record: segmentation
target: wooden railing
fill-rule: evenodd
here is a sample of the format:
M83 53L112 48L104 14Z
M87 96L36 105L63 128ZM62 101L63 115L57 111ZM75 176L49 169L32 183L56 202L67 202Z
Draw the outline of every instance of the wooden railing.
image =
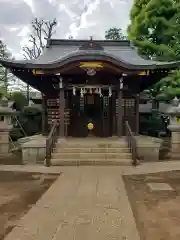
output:
M137 152L137 144L136 139L134 135L128 122L127 120L125 123L125 128L126 138L128 145L128 147L132 155L132 163L135 167L136 166L139 164L139 160Z
M46 143L46 156L45 163L48 168L51 164L51 156L54 148L55 148L58 137L58 133L59 125L57 121L54 121L53 125L52 126L51 130L47 138Z

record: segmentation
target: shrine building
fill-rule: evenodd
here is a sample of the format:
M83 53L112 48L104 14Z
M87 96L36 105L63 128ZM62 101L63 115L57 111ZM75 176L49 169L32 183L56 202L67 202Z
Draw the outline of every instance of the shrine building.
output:
M72 40L48 39L46 48L43 53L38 59L18 61L1 59L0 62L4 67L8 69L17 77L42 93L43 115L43 134L48 134L54 120L58 120L60 125L59 135L62 137L67 136L80 137L84 137L88 136L88 123L92 123L93 127L92 132L94 136L103 137L119 136L124 136L124 124L126 120L135 134L139 134L139 93L146 89L167 75L172 70L179 68L180 62L163 62L147 60L139 56L135 48L130 41L94 40Z

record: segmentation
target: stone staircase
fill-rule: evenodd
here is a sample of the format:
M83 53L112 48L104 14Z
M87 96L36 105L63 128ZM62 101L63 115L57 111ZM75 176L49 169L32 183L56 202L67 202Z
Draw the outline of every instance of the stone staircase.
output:
M100 165L107 165L111 166L130 165L132 164L131 154L128 149L126 141L122 138L123 139L117 139L109 138L105 139L99 138L86 138L82 139L74 138L71 139L59 140L53 153L51 161L53 166L77 166Z

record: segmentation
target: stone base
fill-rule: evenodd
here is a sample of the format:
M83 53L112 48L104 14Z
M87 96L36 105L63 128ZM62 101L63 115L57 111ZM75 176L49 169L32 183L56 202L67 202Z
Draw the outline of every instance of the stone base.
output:
M5 155L9 153L9 132L10 128L7 126L3 126L5 125L0 124L0 154L5 154Z
M158 161L159 159L159 157L160 147L162 143L162 139L157 138L153 137L145 136L139 135L141 136L136 136L137 143L137 147L138 155L140 160L149 161Z
M9 152L9 142L7 143L0 143L0 154L8 154Z
M175 152L177 153L171 152L168 154L168 159L173 160L179 160L180 162L180 151L179 153Z
M13 152L11 152L7 154L0 154L0 164L7 165L21 165L22 163L21 159L21 155Z
M12 153L5 153L7 154L3 153L0 153L0 160L7 158L8 158L12 157Z
M23 164L34 164L39 162L43 163L44 159L45 159L46 149L46 137L39 135L37 135L30 138L21 139L19 142L21 146L22 152L22 160Z

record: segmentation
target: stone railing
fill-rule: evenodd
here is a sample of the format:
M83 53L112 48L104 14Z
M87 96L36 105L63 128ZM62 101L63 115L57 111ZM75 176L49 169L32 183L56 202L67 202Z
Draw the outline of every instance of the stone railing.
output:
M161 145L163 141L162 139L148 136L138 135L140 136L136 136L137 151L139 159L143 161L158 161L159 159L159 154Z
M40 135L35 135L35 136L23 138L19 140L19 144L22 152L22 163L25 164L32 164L40 162L43 163L45 158L46 150L46 138Z

